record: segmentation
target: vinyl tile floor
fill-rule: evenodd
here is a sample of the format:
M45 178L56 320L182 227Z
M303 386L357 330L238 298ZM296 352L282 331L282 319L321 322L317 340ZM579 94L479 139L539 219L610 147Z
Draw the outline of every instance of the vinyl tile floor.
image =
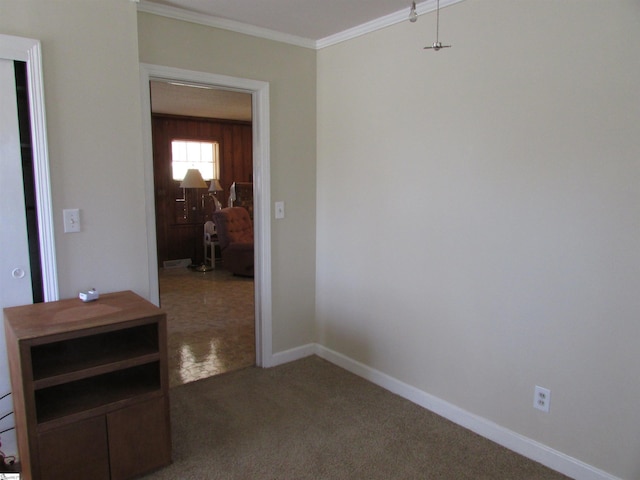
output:
M160 305L167 315L169 375L169 386L173 387L211 376L255 365L254 282L252 278L237 277L224 270L218 265L215 270L203 273L184 268L159 269Z

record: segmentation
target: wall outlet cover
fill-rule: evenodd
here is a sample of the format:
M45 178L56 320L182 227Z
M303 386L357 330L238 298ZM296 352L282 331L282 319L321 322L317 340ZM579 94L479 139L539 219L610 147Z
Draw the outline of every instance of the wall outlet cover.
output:
M533 406L537 409L542 411L549 414L550 402L550 390L546 388L538 386L535 386L534 391L534 401Z

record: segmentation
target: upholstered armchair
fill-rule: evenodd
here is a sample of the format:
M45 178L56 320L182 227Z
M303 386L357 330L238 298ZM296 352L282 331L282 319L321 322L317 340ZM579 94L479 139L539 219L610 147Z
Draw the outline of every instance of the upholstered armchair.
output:
M213 215L213 221L215 222L222 259L223 267L235 275L254 277L254 242L253 223L246 209L242 207L229 207L215 212Z

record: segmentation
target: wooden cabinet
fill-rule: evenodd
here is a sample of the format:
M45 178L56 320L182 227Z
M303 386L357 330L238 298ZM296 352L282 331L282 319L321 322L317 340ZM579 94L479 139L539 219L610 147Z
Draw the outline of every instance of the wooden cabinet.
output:
M168 464L171 460L166 339L166 317L162 311L132 292L119 292L101 296L98 301L86 303L73 299L3 309L14 401L15 418L23 480L72 479L129 479Z

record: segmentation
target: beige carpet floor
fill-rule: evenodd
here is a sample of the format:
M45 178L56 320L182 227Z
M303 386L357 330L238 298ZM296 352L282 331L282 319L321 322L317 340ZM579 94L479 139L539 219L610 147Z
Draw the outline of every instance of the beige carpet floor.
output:
M558 480L567 478L485 439L315 356L270 369L252 367L173 388L171 394L173 464L146 477L153 480L236 479L389 479Z

